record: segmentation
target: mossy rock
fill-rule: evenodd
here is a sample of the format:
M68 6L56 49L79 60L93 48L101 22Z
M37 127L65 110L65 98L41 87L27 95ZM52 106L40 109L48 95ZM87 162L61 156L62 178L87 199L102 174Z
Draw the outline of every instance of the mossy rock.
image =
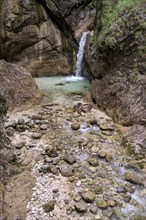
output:
M106 201L101 199L102 200L98 200L96 203L97 207L102 209L106 209L108 205Z
M140 182L139 177L135 174L130 172L126 172L124 176L125 176L125 180L131 183L135 184L139 184Z
M55 200L51 200L46 203L42 205L42 207L45 212L50 212L54 210Z

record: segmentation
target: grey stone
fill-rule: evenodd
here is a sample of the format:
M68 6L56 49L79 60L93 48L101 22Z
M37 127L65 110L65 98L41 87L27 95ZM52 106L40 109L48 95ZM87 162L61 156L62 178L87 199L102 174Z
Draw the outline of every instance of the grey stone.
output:
M82 197L85 201L90 203L94 201L95 201L96 196L95 193L91 192L93 191L87 191L89 192L82 193Z
M13 136L15 132L15 129L11 127L10 127L6 129L6 132L8 136Z
M97 214L98 212L98 210L96 206L92 206L90 209L90 212L93 214Z
M62 164L60 167L60 171L62 175L62 176L67 177L69 177L73 175L73 171L72 167L66 164Z
M56 149L54 148L51 149L47 151L48 156L53 157L58 157L58 154Z
M76 158L75 158L74 154L68 153L66 153L64 157L64 160L70 164L72 164L76 162Z
M41 133L33 133L32 136L33 139L40 139L42 135Z
M80 201L75 203L74 205L77 212L86 212L87 210L87 204L83 201L82 200Z
M40 171L44 173L49 173L51 171L51 167L48 165L45 164L41 166Z
M47 130L48 126L46 124L42 124L40 127L41 130Z
M18 121L18 125L25 125L25 120L23 119L19 119Z
M21 149L24 145L25 147L26 142L25 141L22 141L18 142L15 144L14 145L16 149Z

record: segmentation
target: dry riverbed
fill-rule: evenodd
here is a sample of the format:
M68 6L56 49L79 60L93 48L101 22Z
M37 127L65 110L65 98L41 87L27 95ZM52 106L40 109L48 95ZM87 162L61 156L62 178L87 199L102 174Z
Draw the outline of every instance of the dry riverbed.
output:
M76 97L73 102L69 104L52 103L50 102L25 112L20 112L10 115L5 123L6 132L11 141L8 149L6 150L11 152L5 154L10 163L1 166L3 184L1 184L2 213L1 220L80 220L144 220L146 217L146 194L145 183L146 179L144 166L140 169L134 160L126 154L119 127L104 113L100 111L89 103L83 102L81 97ZM7 173L7 178L4 177Z

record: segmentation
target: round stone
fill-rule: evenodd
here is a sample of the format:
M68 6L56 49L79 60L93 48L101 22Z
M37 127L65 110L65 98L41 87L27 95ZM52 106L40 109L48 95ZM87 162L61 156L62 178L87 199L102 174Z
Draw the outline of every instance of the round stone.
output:
M104 158L106 156L107 152L103 149L98 151L98 156L102 158Z
M15 129L11 127L7 128L6 132L8 136L13 136L15 132Z
M41 137L41 133L33 133L32 136L33 139L40 139Z
M66 153L64 157L64 160L70 164L72 164L76 162L76 159L74 155L70 153Z
M71 127L73 131L74 129L75 131L79 129L80 128L80 124L76 122L77 123L72 123Z
M46 124L42 124L40 127L41 130L47 130L48 126Z
M139 184L140 183L139 178L136 174L130 172L126 172L124 176L125 176L125 180L131 183L135 184Z
M60 167L60 171L62 175L62 176L67 177L69 177L73 175L73 170L71 166L70 168L70 166L66 164L62 164Z
M82 197L85 201L90 203L94 201L96 197L96 196L93 192L89 191L88 192L82 193Z
M23 119L19 119L18 121L18 125L24 125L25 124L25 120Z
M93 166L98 166L99 165L98 160L97 158L92 157L88 159L88 162Z
M90 212L93 214L97 214L98 212L98 210L96 206L92 206L90 209Z
M96 204L98 208L104 209L108 208L106 207L108 206L106 201L101 199L102 200L97 200Z
M87 204L83 201L78 201L80 202L76 202L75 205L74 205L77 212L86 212L87 210Z

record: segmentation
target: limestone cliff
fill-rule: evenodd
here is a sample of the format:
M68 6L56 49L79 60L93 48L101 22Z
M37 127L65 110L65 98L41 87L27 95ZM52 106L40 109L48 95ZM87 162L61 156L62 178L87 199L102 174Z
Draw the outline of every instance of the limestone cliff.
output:
M146 124L146 36L146 4L145 0L137 1L125 1L121 0L117 1L112 0L110 1L101 1L99 0L97 6L96 26L92 37L90 38L86 52L86 57L91 70L92 80L92 87L91 91L94 102L111 116L115 119L115 121L123 125L130 126L136 126L138 125L144 127L140 131L139 135L144 132ZM134 129L133 134L131 131L131 137L134 136L135 131L139 129ZM143 147L145 142L143 134Z
M0 25L0 59L5 59L6 61L18 64L24 67L34 75L36 76L43 75L68 74L73 72L73 68L75 63L75 54L76 42L73 31L82 27L83 31L86 27L83 28L81 23L78 22L86 18L86 26L90 26L90 23L93 23L93 10L85 10L85 7L93 0L81 1L58 1L50 0L52 1L38 0L29 1L18 0L8 1L10 0L5 0L0 2L0 18L1 16ZM78 37L82 31L78 31ZM94 14L95 16L95 9Z

